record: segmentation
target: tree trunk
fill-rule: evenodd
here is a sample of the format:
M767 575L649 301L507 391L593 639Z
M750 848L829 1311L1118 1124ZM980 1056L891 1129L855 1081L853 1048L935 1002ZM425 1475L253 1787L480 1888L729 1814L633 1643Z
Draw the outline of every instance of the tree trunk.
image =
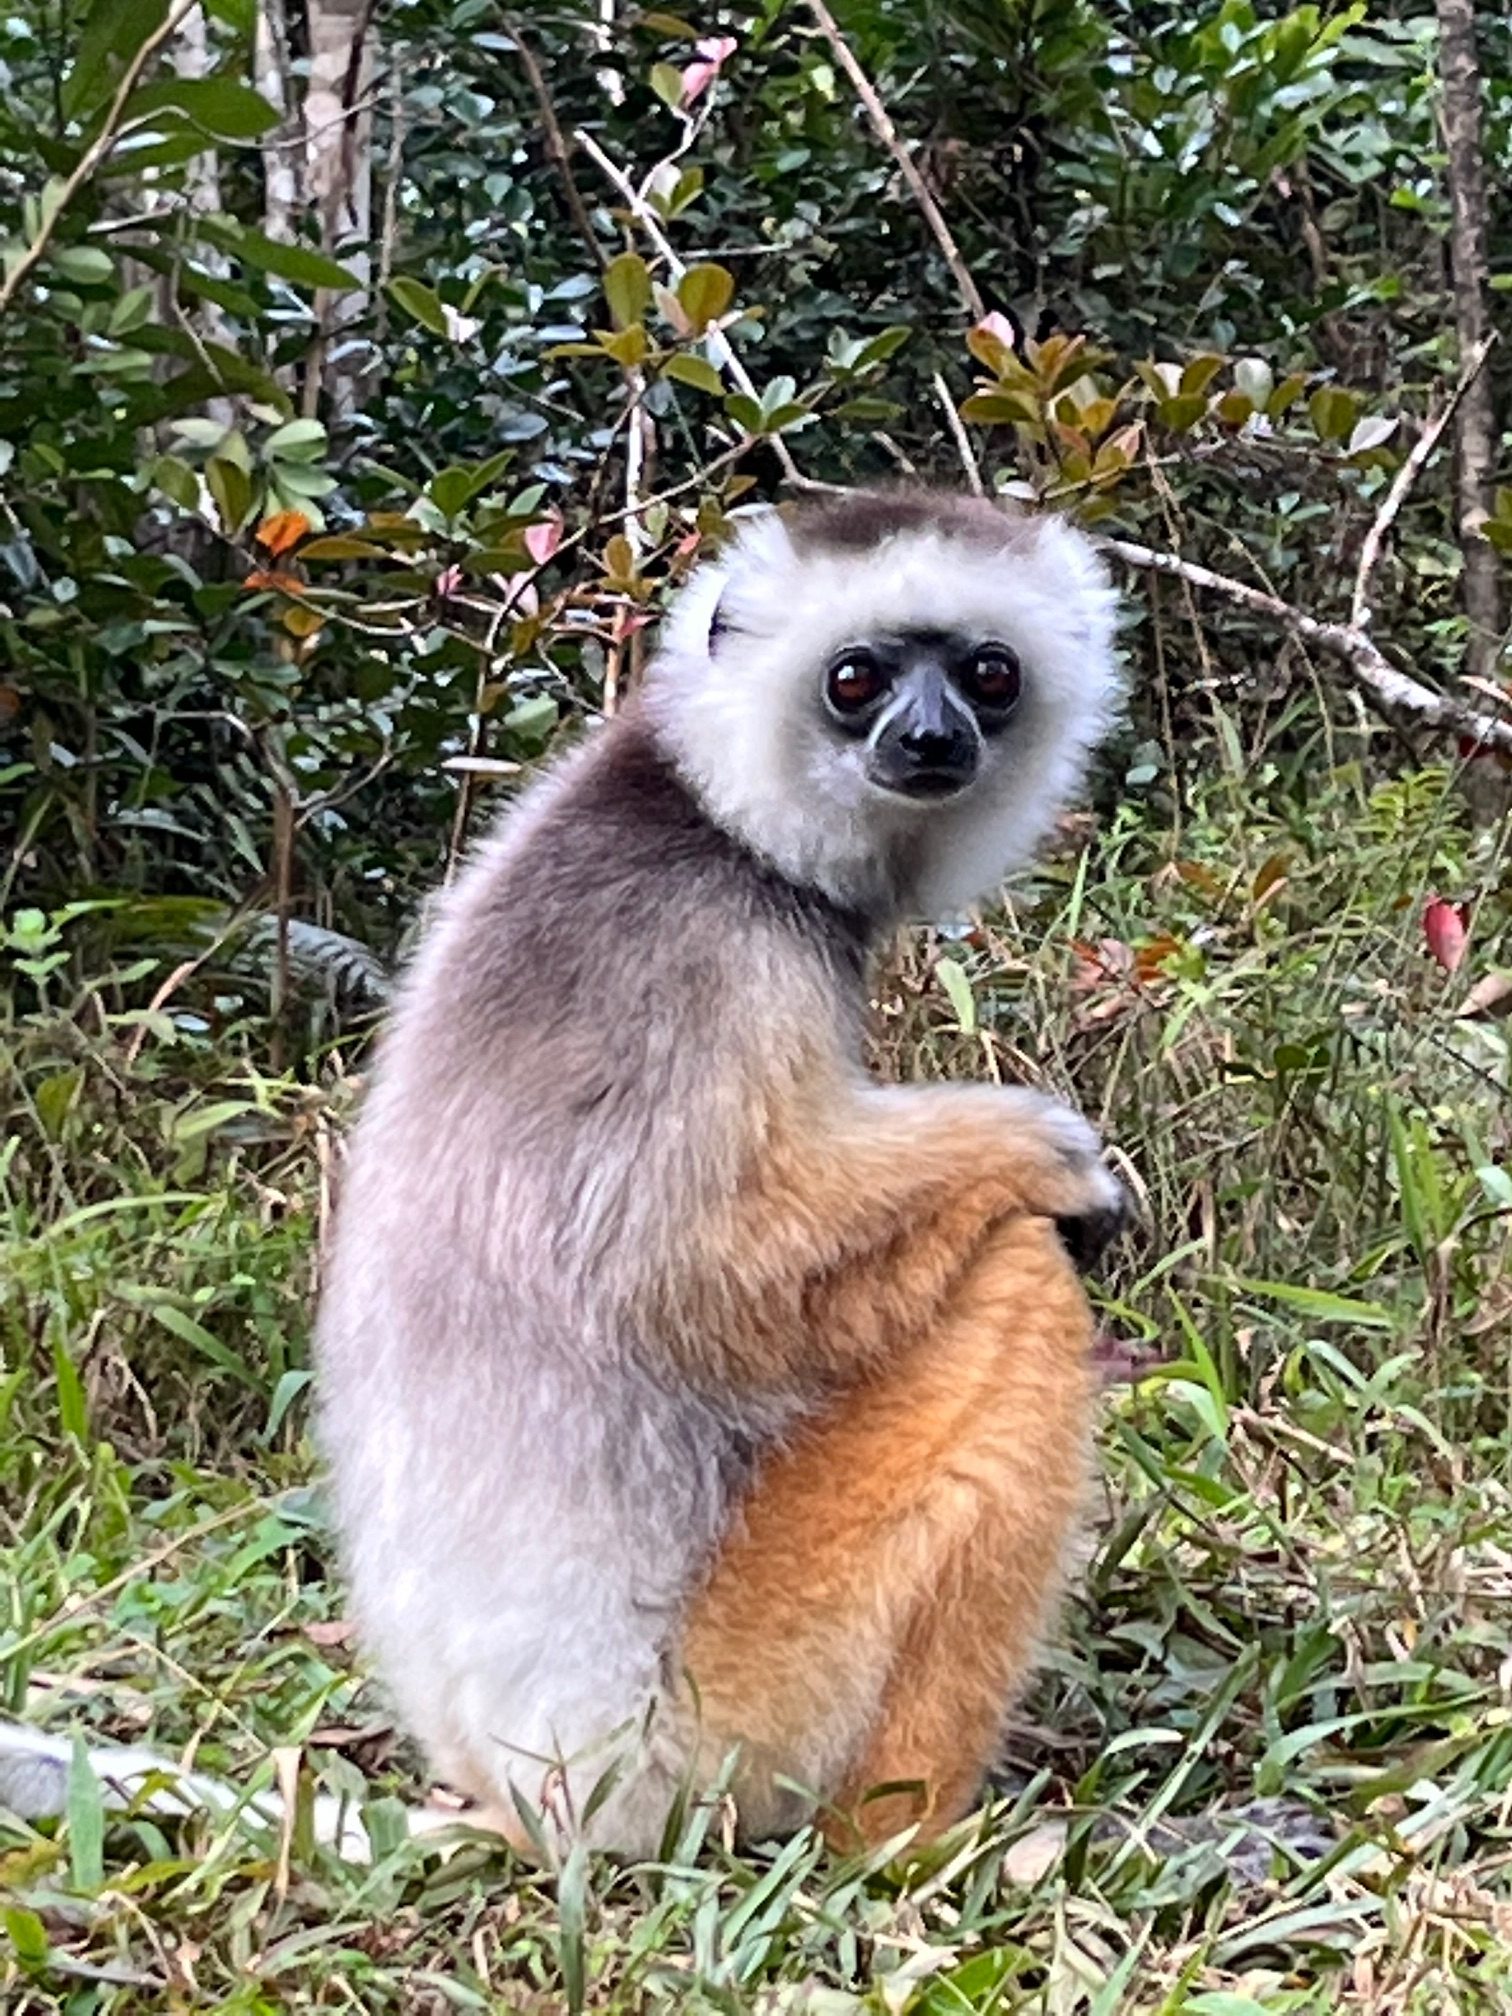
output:
M196 81L210 74L214 63L204 8L195 4L183 16L167 51L173 68L178 77ZM208 146L185 165L184 199L193 216L216 216L222 208L219 155ZM206 298L193 311L193 330L211 341L231 348L222 309ZM229 427L235 418L235 404L229 397L217 397L206 402L207 416ZM211 247L201 247L201 257L208 272L222 277L230 270L226 258ZM171 322L176 314L189 321L177 302L172 278L163 283L168 295L163 304L165 322Z
M1487 201L1481 131L1481 85L1474 33L1474 0L1436 0L1440 38L1439 63L1451 217L1450 252L1458 351L1462 366L1484 340L1488 331ZM1483 679L1495 676L1500 655L1501 600L1498 556L1480 530L1491 510L1498 435L1495 418L1491 371L1486 367L1465 391L1456 414L1456 501L1459 539L1463 556L1462 599L1469 627L1465 670Z
M280 123L264 140L262 150L264 166L264 228L269 236L285 242L294 236L293 222L300 203L300 144L289 85L290 50L284 0L259 0L256 22L254 65L255 89L280 112Z
M321 331L305 380L305 410L313 413L323 385L335 417L342 417L360 406L363 382L373 362L370 345L357 337L352 326L365 314L371 267L372 209L372 89L376 55L375 0L310 0L307 11L309 35L309 73L304 105L306 195L319 220L321 245L358 277L359 287L347 292L321 290L315 302Z

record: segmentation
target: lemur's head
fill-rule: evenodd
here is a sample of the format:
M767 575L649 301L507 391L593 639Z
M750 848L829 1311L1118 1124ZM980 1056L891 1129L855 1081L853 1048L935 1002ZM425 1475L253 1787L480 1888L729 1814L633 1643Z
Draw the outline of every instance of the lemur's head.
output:
M918 915L942 915L979 897L1031 853L1080 781L1089 753L1108 728L1121 688L1112 646L1115 598L1092 542L1062 519L1010 511L978 498L914 490L850 495L748 520L726 553L694 575L677 606L647 680L647 699L662 737L711 816L793 879L814 884L839 901Z

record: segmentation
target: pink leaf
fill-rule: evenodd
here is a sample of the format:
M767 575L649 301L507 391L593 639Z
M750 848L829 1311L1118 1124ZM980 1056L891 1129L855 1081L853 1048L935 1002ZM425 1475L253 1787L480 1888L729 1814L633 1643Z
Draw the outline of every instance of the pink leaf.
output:
M555 554L563 535L563 526L561 520L553 518L530 526L524 531L523 542L530 557L538 566L542 566Z
M999 311L990 311L975 326L980 331L996 339L1008 352L1017 352L1018 332L1010 319Z
M723 65L738 47L736 38L731 37L704 38L696 44L696 53L700 60L686 66L682 72L681 102L685 106L691 105L714 80L719 74Z
M1462 963L1468 940L1468 906L1455 904L1433 894L1426 904L1423 917L1423 930L1429 953L1442 970L1448 973L1454 973Z
M507 577L495 575L490 578L502 593L506 607L512 617L521 619L535 616L539 610L539 599L534 584L534 576L528 573L519 573Z

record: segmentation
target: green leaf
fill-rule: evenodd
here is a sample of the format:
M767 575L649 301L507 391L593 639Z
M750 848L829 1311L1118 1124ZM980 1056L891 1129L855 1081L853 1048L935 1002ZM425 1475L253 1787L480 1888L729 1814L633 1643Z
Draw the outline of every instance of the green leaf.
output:
M246 521L252 507L253 489L251 479L239 465L227 455L217 454L208 461L205 473L206 481L217 507L223 533L232 538Z
M228 429L225 423L198 416L190 416L173 423L172 431L183 442L196 447L216 448L227 438Z
M63 83L59 99L66 118L82 119L111 92L124 68L161 25L167 15L167 0L95 0L84 23L72 67Z
M427 487L427 493L440 511L450 519L463 509L472 493L472 477L469 468L453 466L442 470L432 477Z
M717 369L704 357L688 353L679 353L671 358L664 368L664 375L715 396L720 396L724 391L723 381Z
M221 139L256 140L279 123L280 113L255 90L231 75L223 73L203 78L164 77L135 91L126 104L124 119L133 123L146 123L152 114L165 109L181 113L194 124Z
M765 429L765 416L759 402L745 393L733 393L726 398L725 409L732 420L747 434L760 435Z
M67 1787L67 1815L71 1878L75 1892L90 1896L97 1894L104 1885L104 1807L102 1787L89 1763L87 1747L81 1734L74 1737Z
M392 557L384 548L371 541L348 534L335 534L310 541L300 549L299 557L301 562L320 561L341 561L359 559L373 559L384 560Z
M1313 29L1308 20L1298 11L1277 23L1274 32L1272 67L1277 80L1282 83L1288 82L1302 66L1312 45Z
M680 107L683 91L682 74L678 66L661 61L652 67L649 79L650 87L658 98L671 109Z
M1296 1284L1235 1276L1232 1284L1244 1292L1294 1308L1316 1320L1345 1322L1371 1328L1393 1328L1396 1320L1391 1311L1382 1305Z
M271 1442L276 1435L293 1401L309 1383L313 1375L309 1368L294 1368L283 1373L275 1387L262 1437L264 1442Z
M1162 424L1178 433L1185 433L1201 419L1207 410L1207 398L1201 393L1184 393L1175 397L1159 401L1157 408L1158 417Z
M232 1120L244 1118L259 1111L255 1102L244 1100L227 1100L192 1106L175 1117L171 1133L175 1142L182 1145L214 1132Z
M1360 404L1354 395L1337 386L1326 385L1318 388L1308 402L1309 418L1320 439L1326 441L1344 441L1353 430Z
M75 1066L52 1074L37 1083L33 1096L38 1118L46 1134L55 1141L61 1136L64 1122L73 1105L83 1081L81 1067Z
M325 452L328 444L327 430L321 422L312 418L300 417L285 423L269 435L264 445L266 452L276 457L303 462L313 460Z
M192 511L197 508L199 500L198 482L194 470L180 458L165 453L156 459L152 467L152 481L161 492L182 509Z
M444 309L434 290L418 280L401 275L389 283L389 294L410 316L436 335L446 338L448 331Z
M189 1344L211 1363L235 1377L254 1391L261 1391L263 1383L254 1372L246 1360L216 1338L198 1322L171 1304L154 1305L151 1312L154 1318L180 1340Z
M114 263L104 250L97 247L77 245L58 248L51 255L50 264L69 280L78 285L97 285L110 281L114 274Z
M527 697L514 706L504 718L501 727L510 734L530 741L542 738L554 727L559 717L559 710L556 702L551 696L542 694Z
M206 11L210 17L217 20L240 35L249 36L255 32L257 15L257 0L205 0Z
M229 219L203 220L199 227L203 236L235 259L305 289L326 288L342 292L356 289L360 284L356 276L328 255L301 244L276 240L256 229L236 225Z
M869 340L854 361L853 370L863 371L887 360L907 342L912 332L907 325L891 325Z
M733 299L735 288L734 276L725 267L712 263L702 263L689 268L678 282L676 292L679 303L688 317L694 333L698 333L725 314Z
M643 324L636 323L611 335L606 332L596 332L596 339L601 350L627 369L633 369L643 363L649 352L649 342Z
M176 114L163 114L155 127L156 138L140 140L131 147L118 150L103 163L97 172L101 178L139 178L145 170L168 166L177 166L194 159L216 144L214 138ZM163 214L181 218L182 212L175 207L172 211L165 209Z
M46 1964L50 1952L45 1924L34 1912L15 1905L7 1905L3 1912L3 1923L17 1960L30 1973L40 1972Z
M1016 391L993 390L974 394L965 400L960 409L961 418L971 424L1034 424L1039 418L1038 406L1030 395Z
M153 311L153 290L150 285L144 284L127 290L118 297L110 313L108 328L112 336L122 336L148 323Z
M276 466L275 479L281 494L301 501L329 496L338 486L336 479L325 471L311 468L299 462L283 461Z
M678 216L690 206L702 192L705 179L703 169L693 166L682 173L669 194L659 197L653 194L651 199L663 217L669 220Z
M765 429L770 434L775 434L788 430L811 420L814 416L809 408L801 404L789 401L764 411Z
M89 1439L88 1407L81 1379L60 1335L55 1337L53 1347L53 1365L57 1388L57 1405L59 1425L64 1434L84 1444Z
M1180 393L1185 394L1199 394L1205 392L1225 362L1222 356L1211 353L1206 353L1192 359L1183 370L1180 381Z
M642 321L652 299L652 281L646 262L635 252L625 252L611 261L604 274L603 288L615 329L625 330Z
M975 1000L969 979L959 962L949 957L942 957L936 962L935 973L950 1001L959 1029L966 1034L974 1033L978 1025Z

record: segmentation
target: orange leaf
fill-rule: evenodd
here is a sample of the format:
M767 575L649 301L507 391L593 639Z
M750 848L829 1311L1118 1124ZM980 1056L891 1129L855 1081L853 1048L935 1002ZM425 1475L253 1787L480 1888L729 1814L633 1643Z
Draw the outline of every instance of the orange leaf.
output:
M1137 950L1135 961L1135 977L1140 982L1146 984L1159 977L1165 962L1182 951L1182 942L1166 932L1140 944Z
M254 535L256 542L276 557L289 551L312 530L311 521L301 512L294 510L283 510L266 519L257 529Z
M304 592L305 584L297 577L285 571L255 569L245 577L241 587L248 591L270 590L298 596Z

